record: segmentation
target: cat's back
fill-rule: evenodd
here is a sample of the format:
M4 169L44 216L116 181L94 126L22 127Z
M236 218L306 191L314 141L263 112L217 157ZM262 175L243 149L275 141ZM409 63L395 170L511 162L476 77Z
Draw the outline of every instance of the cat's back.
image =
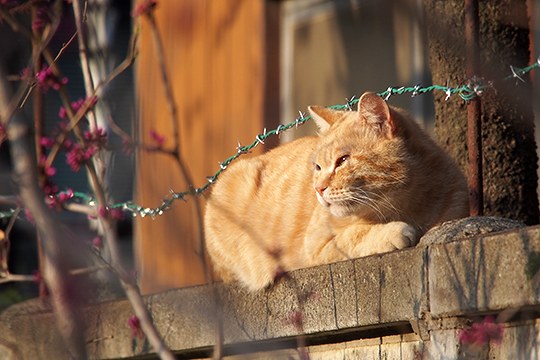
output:
M212 254L226 247L232 248L236 241L237 234L246 234L265 243L271 241L283 248L288 243L293 244L296 240L301 240L311 213L317 204L312 185L312 167L310 158L317 141L317 137L305 137L280 146L268 152L258 156L242 158L231 164L221 175L213 187L206 206L205 219L205 228L208 248Z
M211 259L215 273L222 279L228 281L236 279L253 289L259 289L270 283L279 269L290 269L300 267L301 261L302 241L311 213L317 204L312 185L312 168L310 157L318 139L314 137L306 137L278 147L259 156L245 157L234 162L223 172L213 187L206 205L204 224L205 230L206 248Z
M265 201L269 206L280 194L287 193L287 189L298 187L305 179L309 184L311 180L311 172L309 159L317 140L315 137L305 137L277 147L266 153L256 156L242 158L230 164L226 170L221 175L212 189L208 204L209 208L222 202L227 202L226 205L234 207L236 211L247 207L258 200Z

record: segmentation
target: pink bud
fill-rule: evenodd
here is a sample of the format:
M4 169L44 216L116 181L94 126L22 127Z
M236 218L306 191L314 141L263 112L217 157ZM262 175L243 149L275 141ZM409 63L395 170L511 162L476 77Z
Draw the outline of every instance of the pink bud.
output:
M73 190L69 189L64 192L59 193L57 197L59 202L62 203L63 203L72 198L73 198L74 194L73 195Z
M43 137L40 138L40 145L46 148L50 148L54 146L55 142L55 140L51 138L43 136Z
M151 13L157 5L157 1L155 0L142 0L137 4L132 12L132 17L138 17L143 15L147 15L151 14Z
M164 136L159 134L154 130L150 130L150 136L153 141L156 142L159 147L162 147L165 141L165 137Z
M499 343L502 341L503 331L504 330L502 324L496 323L494 318L492 316L488 316L481 321L477 323L473 323L470 327L461 331L459 335L459 339L461 343L469 345L473 345L480 346L485 345L492 341L495 343Z
M34 279L35 282L39 284L40 283L44 280L43 279L41 273L37 270L36 270L33 275Z
M111 218L118 220L122 220L124 218L124 214L122 210L118 208L113 208L109 210L109 215L110 213Z
M31 223L31 224L35 224L35 219L33 217L32 213L26 208L25 207L24 212L25 216L27 221Z
M21 71L20 76L21 80L23 81L27 81L31 80L32 76L32 70L28 67L26 67Z
M142 330L139 318L135 315L133 315L128 318L128 325L131 330L132 339L133 338L144 338L144 334Z
M96 236L92 241L92 245L97 248L101 248L103 245L103 241L101 237L100 236Z
M290 312L287 319L290 324L294 326L297 330L302 331L303 327L303 316L302 312L298 310L293 310L295 311Z
M56 168L52 167L45 167L44 170L44 172L47 177L51 177L55 175L56 173Z
M99 217L101 217L103 218L108 216L108 210L103 206L99 206L98 209L98 213Z

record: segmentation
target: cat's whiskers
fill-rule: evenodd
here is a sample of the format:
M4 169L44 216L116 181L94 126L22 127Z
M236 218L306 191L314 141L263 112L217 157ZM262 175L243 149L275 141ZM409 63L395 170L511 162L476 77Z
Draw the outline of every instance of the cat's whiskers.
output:
M395 174L378 171L366 171L364 168L363 171L359 173L353 174L348 179L349 183L355 183L355 178L362 183L364 187L371 187L375 186L378 187L392 185L402 185L406 184L406 177L400 174ZM376 185L362 182L362 178L375 178L377 183Z
M389 185L406 184L405 179L404 177L393 174L387 173L389 174L383 174L382 178L383 177L385 179L384 183L385 185Z
M380 204L371 197L371 193L369 193L362 189L357 188L355 191L343 191L343 196L341 199L342 201L351 202L367 207L373 210L381 221L385 221L386 217L380 207Z
M390 200L387 195L373 192L370 194L376 197L380 200L380 204L382 205L389 210L395 213L395 215L400 215L401 211L396 208L392 203Z
M387 195L383 193L382 194L377 192L371 191L367 191L362 188L356 187L352 189L353 194L354 193L362 192L364 198L365 197L368 198L371 204L376 204L378 209L379 209L379 213L382 213L381 208L384 207L388 211L392 212L395 215L399 216L401 213L401 211L397 209ZM383 215L383 218L385 219L388 217Z
M384 189L389 189L396 190L398 185L406 185L407 183L403 177L390 174L380 174L381 180L376 184L366 184L362 183L362 185L355 185L354 188L363 191L373 189L379 190ZM373 195L377 195L381 192L376 193L372 191L369 192L375 194Z

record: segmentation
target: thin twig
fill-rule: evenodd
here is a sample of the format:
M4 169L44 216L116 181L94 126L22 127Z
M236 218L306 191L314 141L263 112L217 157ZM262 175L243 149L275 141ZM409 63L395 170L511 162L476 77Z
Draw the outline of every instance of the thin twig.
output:
M80 4L80 0L73 0L72 5L78 36L79 57L81 65L83 76L85 89L87 96L95 93L94 79L93 80L88 59L88 50L86 44L86 32L83 24L83 11L86 13L87 5L87 0L84 1L84 8L82 12ZM90 122L91 128L97 128L97 119L93 110L90 108L87 114Z
M62 45L64 46L62 46L53 60L53 62L57 62L59 58L63 55L64 51L68 48L73 41L78 35L78 33L76 30L75 32L67 42Z
M194 189L194 183L189 170L183 159L181 151L178 113L176 104L164 57L164 49L155 19L152 12L147 12L146 17L150 23L150 27L152 35L156 48L156 53L159 65L163 85L165 89L166 101L170 114L173 131L174 147L175 159L178 165L183 178L188 186ZM205 251L203 229L202 213L200 201L194 190L192 194L194 208L193 206L197 230L197 238L199 246L199 254L205 273L205 277L208 282L211 282L211 276L205 256Z
M36 276L34 275L28 275L10 274L6 275L8 276L2 277L0 279L0 284L8 283L13 282L36 282Z
M20 201L19 200L16 196L10 195L0 195L0 203L11 204L17 205Z
M5 236L8 240L9 242L10 236L12 231L18 216L19 215L21 211L21 206L17 207L13 213L13 216L11 217L9 222L5 230Z
M5 232L0 229L0 277L4 276L4 274L8 274L9 273L8 262L9 250L8 252L9 246L9 242L7 237L5 234Z
M64 131L61 132L56 139L55 144L49 153L46 162L46 166L51 166L54 160L58 154L68 134L76 128L87 112L88 112L92 105L92 101L86 101L74 116L68 99L66 104L65 100L63 103L70 120ZM118 76L129 68L134 63L136 56L136 48L138 41L138 35L135 31L132 37L130 50L125 59L100 83L96 87L90 98L94 98L103 86L113 81ZM53 64L53 71L60 71Z
M0 284L12 282L34 282L38 281L37 275L33 275L13 274L9 273L5 276L0 278ZM94 266L83 268L71 270L70 269L69 274L77 276L84 275L92 273L106 269L109 269L109 267L104 265L102 266Z
M127 297L134 311L149 342L159 356L164 359L174 359L174 357L164 342L153 322L150 314L144 303L142 296L137 286L126 270L122 262L116 232L113 221L110 216L106 213L108 208L107 199L104 189L93 162L87 162L86 167L90 180L90 184L95 194L97 202L96 207L105 211L98 211L98 222L102 230L106 245L110 253L112 266L118 275ZM53 161L59 148L68 132L72 129L82 143L80 131L77 125L86 113L90 110L88 102L74 115L67 94L63 86L59 92L71 124L60 138L48 159L48 163ZM88 62L84 36L79 36L79 47L87 95L95 96L99 90L106 82L102 83L98 86L94 86L91 76ZM83 34L82 17L78 0L74 0L73 5L79 35ZM125 69L133 62L134 56L131 52L128 57L118 68ZM110 81L121 72L115 71L106 79ZM96 125L94 114L90 111L90 121ZM50 62L54 73L58 73L59 69Z
M84 214L90 217L97 217L97 211L95 207L87 205L76 203L66 203L68 204L63 204L63 208L68 211L70 211L74 213L77 213Z
M106 265L101 265L103 266L93 266L77 269L72 270L71 269L70 274L75 275L84 275L96 272L98 271L110 269L110 267Z
M98 220L102 229L111 257L111 264L115 271L118 275L125 293L135 313L141 324L141 328L147 337L150 344L156 352L159 357L163 359L176 359L165 343L154 324L151 316L145 304L142 296L138 287L126 270L121 259L121 254L116 233L112 219L106 214L100 213ZM86 166L97 200L97 205L107 209L106 197L95 169L93 163L89 162Z
M7 130L13 166L14 179L18 186L19 194L26 208L30 210L35 220L36 226L40 235L40 242L44 249L43 278L50 291L50 296L59 330L69 348L70 356L81 359L87 358L84 337L82 333L82 320L77 302L73 296L73 284L69 281L67 271L70 258L66 256L72 246L61 232L61 226L58 220L49 210L43 201L43 195L38 186L34 155L32 151L30 130L31 126L22 113L17 113L8 123ZM5 75L0 70L0 110L8 109L9 99L9 85L5 80ZM1 118L6 118L4 114Z

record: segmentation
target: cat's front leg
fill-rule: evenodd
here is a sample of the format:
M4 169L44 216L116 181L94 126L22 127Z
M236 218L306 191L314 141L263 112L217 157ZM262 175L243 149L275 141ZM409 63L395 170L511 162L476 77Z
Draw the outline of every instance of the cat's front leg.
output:
M397 221L384 224L371 224L357 223L333 229L327 226L320 226L314 231L310 232L306 238L305 247L304 251L308 265L312 266L327 263L361 257L388 252L412 246L416 244L418 238L416 229L407 223Z
M369 231L365 232L365 225L360 226L359 231L356 235L356 244L351 255L354 257L360 257L388 252L406 248L415 245L418 240L417 230L412 226L404 222L396 221L383 224L370 225ZM346 231L338 236L354 236L350 231Z

